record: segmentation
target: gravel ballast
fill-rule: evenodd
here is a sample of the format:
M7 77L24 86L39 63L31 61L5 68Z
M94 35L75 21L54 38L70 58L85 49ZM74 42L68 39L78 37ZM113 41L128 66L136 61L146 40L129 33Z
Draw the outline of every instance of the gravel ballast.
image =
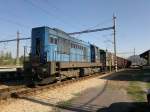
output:
M53 110L55 106L53 105L59 104L57 103L67 101L73 98L78 96L81 93L86 90L90 88L94 88L101 85L102 86L104 85L105 81L104 79L100 79L98 76L97 78L93 78L78 82L73 83L69 85L63 86L52 90L48 90L44 92L38 94L34 96L24 97L26 98L20 99L14 100L14 101L8 104L2 105L0 106L1 110L0 112L54 112L54 110Z

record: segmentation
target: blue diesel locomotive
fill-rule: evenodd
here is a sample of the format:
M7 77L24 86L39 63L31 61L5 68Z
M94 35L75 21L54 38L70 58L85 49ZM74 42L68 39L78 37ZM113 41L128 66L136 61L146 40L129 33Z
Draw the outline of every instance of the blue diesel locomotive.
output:
M59 30L60 29L45 27L37 27L32 29L31 51L30 59L29 61L24 63L24 70L25 76L29 79L26 79L30 82L38 84L47 84L56 81L60 81L64 79L69 78L78 77L95 73L99 72L104 71L107 65L106 64L106 53L105 51L100 49L96 46L78 39L72 37L63 31Z
M100 55L100 49L97 47L81 40L74 38L70 36L66 33L60 30L55 28L43 27L32 28L31 52L30 61L24 64L25 74L36 83L43 84L51 83L51 82L68 78L77 77L95 73L100 71L101 69L102 71L102 64L100 61L100 57L102 58Z

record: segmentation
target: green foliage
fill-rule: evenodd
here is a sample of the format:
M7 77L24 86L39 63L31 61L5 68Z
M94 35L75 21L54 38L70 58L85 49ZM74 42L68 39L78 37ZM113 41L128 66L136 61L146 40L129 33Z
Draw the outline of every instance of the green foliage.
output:
M150 82L147 82L147 88L150 89Z
M130 82L130 83L127 89L127 93L132 96L133 99L137 101L141 101L139 102L144 101L145 101L145 97L143 96L145 96L145 92L143 90L139 85L140 83L135 81L134 82Z
M81 93L74 93L73 95L77 97L81 95Z
M16 65L16 59L12 57L12 56L11 52L6 52L5 54L2 50L0 53L0 66L12 65ZM23 63L24 58L22 55L20 58L20 65L24 64Z
M67 107L71 106L71 103L73 99L72 99L65 101L61 101L56 104L60 107Z
M56 104L60 107L68 107L72 105L72 102L73 100L81 95L81 93L73 93L74 97L66 101L61 101Z

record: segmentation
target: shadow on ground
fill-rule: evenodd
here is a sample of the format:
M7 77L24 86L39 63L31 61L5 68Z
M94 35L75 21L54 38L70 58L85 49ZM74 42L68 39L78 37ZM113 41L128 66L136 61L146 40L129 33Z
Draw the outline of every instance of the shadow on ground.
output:
M97 112L150 112L150 105L149 105L145 102L119 102L111 104L109 107L101 107L97 105L93 105L89 104L91 105L82 106L78 107L78 105L85 105L83 104L75 104L65 105L61 105L55 104L51 102L51 103L47 101L37 99L33 98L25 97L21 97L21 99L27 100L32 102L40 104L46 106L56 107L60 109L60 111L58 112L70 112L68 111L73 112L94 112L92 111Z
M98 109L98 111L96 112L150 112L150 105L149 105L145 102L130 102L132 103L128 102L117 102L119 103L114 103L112 104L108 107Z
M150 82L150 70L136 69L127 69L129 70L122 71L115 73L114 73L109 76L102 77L101 79L113 80L118 81L139 81L146 82ZM148 80L145 80L146 79Z

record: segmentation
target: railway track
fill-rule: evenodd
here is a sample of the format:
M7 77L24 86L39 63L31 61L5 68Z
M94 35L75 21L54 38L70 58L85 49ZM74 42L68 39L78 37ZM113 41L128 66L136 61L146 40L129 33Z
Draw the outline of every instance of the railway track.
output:
M25 90L28 88L24 85L21 86L11 87L0 89L0 101L6 100L12 97L11 95L15 92L18 91Z
M23 97L29 95L34 95L41 92L47 91L48 89L53 90L51 89L55 89L59 87L67 85L73 83L85 80L96 77L101 75L103 74L98 73L96 74L83 77L80 77L76 79L63 81L61 82L56 83L43 86L38 86L35 88L29 88L25 90L20 90L15 92L11 94L11 97L18 98Z
M102 73L98 73L91 75L86 76L84 77L80 77L72 80L68 80L56 83L43 86L38 86L34 88L30 88L25 86L26 85L11 88L3 89L5 90L0 90L0 102L2 101L6 101L11 98L19 98L27 96L34 95L38 93L40 93L48 90L49 88L49 90L56 89L56 88L71 84L72 83L73 83L85 80L96 77L100 76L109 75L113 73L114 72L109 72L111 73L105 73L107 74Z
M18 98L23 97L28 95L32 95L42 92L47 91L49 89L55 89L59 87L67 85L73 83L85 80L87 79L96 77L101 75L103 74L98 73L96 74L83 77L80 77L76 79L63 81L61 82L56 83L43 86L38 86L34 88L30 88L25 86L26 85L14 87L12 88L8 88L0 89L0 101L5 101L6 99L6 101L11 98Z

